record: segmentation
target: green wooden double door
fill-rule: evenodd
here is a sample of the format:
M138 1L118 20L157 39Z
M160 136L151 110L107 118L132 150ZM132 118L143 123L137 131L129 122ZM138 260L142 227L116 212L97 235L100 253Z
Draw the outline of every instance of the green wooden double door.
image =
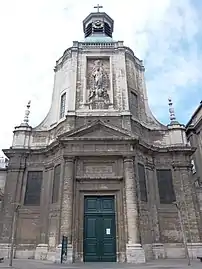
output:
M116 231L115 218L114 197L108 196L91 196L85 197L84 204L84 239L83 243L84 257L84 262L116 262Z

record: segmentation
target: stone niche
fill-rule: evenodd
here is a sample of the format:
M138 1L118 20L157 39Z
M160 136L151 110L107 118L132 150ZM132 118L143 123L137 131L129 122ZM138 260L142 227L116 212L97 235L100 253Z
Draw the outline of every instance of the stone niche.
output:
M111 106L110 93L110 62L109 58L87 58L87 70L86 97L86 106L90 109L94 110L95 109L107 109Z

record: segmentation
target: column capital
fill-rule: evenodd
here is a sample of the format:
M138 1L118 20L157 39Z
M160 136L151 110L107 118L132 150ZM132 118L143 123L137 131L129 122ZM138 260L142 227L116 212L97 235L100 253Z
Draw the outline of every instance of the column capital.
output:
M70 162L72 162L72 164L75 160L75 156L64 156L64 161L65 163Z
M123 161L126 162L133 162L134 161L134 157L130 156L123 156Z
M155 169L155 166L153 162L147 161L146 160L145 167L146 169L153 170Z
M47 163L44 165L45 171L52 170L54 167L54 163L52 162L48 163Z

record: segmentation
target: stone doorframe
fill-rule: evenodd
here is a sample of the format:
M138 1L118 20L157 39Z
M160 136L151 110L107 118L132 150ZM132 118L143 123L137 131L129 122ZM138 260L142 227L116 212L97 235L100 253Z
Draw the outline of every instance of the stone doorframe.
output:
M126 231L127 233L125 222L126 224L125 215L125 208L123 186L123 181L116 181L110 184L108 180L106 183L106 180L94 181L92 179L88 181L87 180L83 181L77 181L76 186L76 191L75 200L73 208L73 224L72 228L73 244L73 258L75 262L83 262L83 242L84 220L84 196L115 196L115 210L116 232L116 246L117 262L126 262ZM105 185L107 187L103 190L101 186Z

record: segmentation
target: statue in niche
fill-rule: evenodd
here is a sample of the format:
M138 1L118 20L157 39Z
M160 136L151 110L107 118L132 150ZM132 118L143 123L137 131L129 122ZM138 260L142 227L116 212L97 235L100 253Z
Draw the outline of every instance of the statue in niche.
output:
M95 67L93 71L92 75L94 79L94 88L98 90L97 91L100 89L101 91L103 84L103 69L102 64L100 60L96 60L98 61L95 61Z
M90 107L92 109L107 109L110 104L109 94L108 93L106 87L108 83L107 82L107 76L103 68L103 64L101 60L96 60L94 63L94 67L92 71L91 76L93 80L93 88L90 89L88 98Z

